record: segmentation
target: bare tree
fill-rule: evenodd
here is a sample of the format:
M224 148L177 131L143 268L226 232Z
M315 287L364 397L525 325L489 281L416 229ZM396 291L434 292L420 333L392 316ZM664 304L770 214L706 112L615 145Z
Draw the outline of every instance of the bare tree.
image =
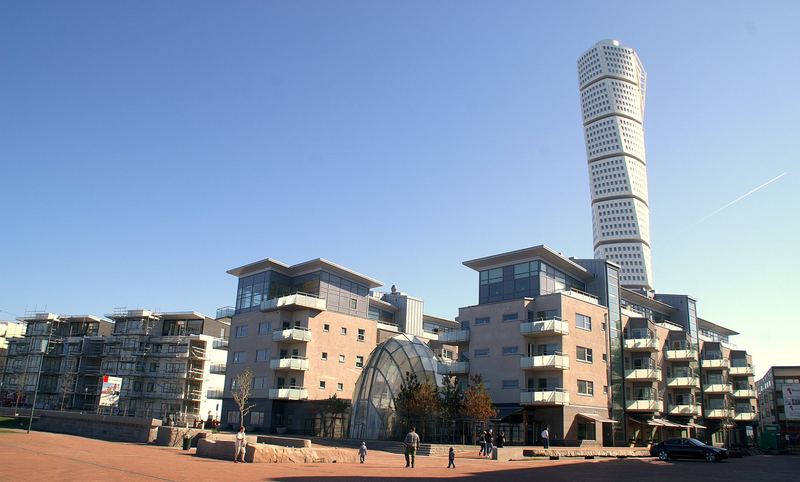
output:
M68 393L71 393L76 379L76 374L73 372L67 372L64 376L62 380L62 392L61 405L60 410L63 411L65 403ZM70 403L70 407L74 404Z
M245 369L245 370L236 375L233 381L232 392L232 397L239 408L240 416L240 426L244 426L244 418L254 406L249 403L249 400L253 384L253 374L249 367Z

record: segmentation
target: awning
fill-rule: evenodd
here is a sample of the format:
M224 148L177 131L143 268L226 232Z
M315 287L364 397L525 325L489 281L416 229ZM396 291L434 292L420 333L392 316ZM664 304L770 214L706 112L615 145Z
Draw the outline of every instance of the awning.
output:
M502 420L514 415L522 413L523 408L516 406L511 407L498 407L497 410L498 411L497 416L493 419L498 419Z
M659 420L663 425L664 426L670 428L688 428L688 426L680 424L679 424L665 419L661 419Z
M693 422L690 422L688 425L689 428L704 429L708 428L707 427Z
M597 414L585 413L577 413L578 416L592 420L597 422L606 423L618 423L616 420L610 419Z

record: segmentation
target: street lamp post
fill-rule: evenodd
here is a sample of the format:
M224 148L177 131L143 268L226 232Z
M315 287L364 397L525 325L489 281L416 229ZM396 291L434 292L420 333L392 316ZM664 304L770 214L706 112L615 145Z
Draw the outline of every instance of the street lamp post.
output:
M29 422L27 432L29 434L31 430L32 423L36 401L38 394L39 385L44 358L49 347L55 322L53 321L47 321L50 327L47 340L42 348L40 361L39 363L36 380L33 400L29 416Z

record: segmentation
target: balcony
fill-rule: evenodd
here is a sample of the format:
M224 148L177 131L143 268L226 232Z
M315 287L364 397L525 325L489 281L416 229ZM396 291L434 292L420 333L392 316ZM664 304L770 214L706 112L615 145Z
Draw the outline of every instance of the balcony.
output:
M224 363L218 363L216 364L212 364L210 367L210 373L213 374L225 374L226 372L226 364Z
M689 404L687 405L681 404L676 405L668 405L668 414L678 416L698 416L702 415L702 409L700 404L693 405Z
M520 358L520 367L524 370L540 370L555 369L564 370L569 369L569 356L557 352L556 354L525 357Z
M309 329L300 327L295 327L293 328L273 331L272 338L274 342L310 342L312 337L312 333Z
M754 421L756 418L756 413L752 412L738 412L733 416L734 421Z
M260 308L261 311L287 310L292 311L310 309L320 311L326 311L326 300L315 295L304 293L296 293L290 295L266 300L261 303Z
M569 393L557 389L555 390L542 390L524 391L520 393L520 405L569 405L570 401Z
M720 408L713 409L709 409L705 411L705 418L710 419L724 419L731 418L733 414L732 410Z
M756 394L755 390L747 388L748 389L734 389L733 392L733 397L736 398L752 398L750 399L756 398Z
M728 369L729 365L729 360L725 359L704 359L700 362L703 368L719 369Z
M469 362L465 361L444 361L439 363L439 375L465 375L469 373Z
M185 392L185 398L188 400L194 401L198 401L202 400L203 396L203 394L201 390L189 390Z
M532 337L541 336L563 336L569 334L569 327L567 322L562 320L559 318L550 319L530 322L520 323L520 333L524 336Z
M753 367L743 366L731 366L729 369L729 375L734 376L753 376L754 372Z
M229 339L227 338L216 338L215 340L214 338L212 345L214 349L228 349L229 343Z
M672 349L665 351L665 358L669 361L692 361L697 360L697 351L692 349Z
M655 352L659 351L659 339L656 337L644 337L642 338L628 338L624 339L624 349L633 352Z
M637 381L641 381L660 382L662 379L662 373L659 367L653 368L646 368L626 370L624 375L626 380Z
M732 388L731 384L721 383L716 383L712 384L707 384L703 387L703 391L708 394L727 394L731 392Z
M204 380L205 378L205 374L203 369L197 368L191 368L188 372L188 378L194 380Z
M305 371L309 369L309 362L307 358L301 357L288 357L282 358L271 359L270 364L271 369L276 370L290 370Z
M640 412L644 412L663 411L663 401L659 399L638 399L636 400L626 400L626 410L629 411Z
M308 398L308 393L306 389L302 387L292 387L288 388L273 388L269 390L269 399L286 400L304 400Z
M700 382L698 376L678 376L674 377L668 377L666 384L668 387L675 388L700 388Z
M466 329L460 329L456 330L450 330L446 332L440 332L438 336L438 342L442 344L454 345L458 345L465 344L469 343L470 337L470 330Z

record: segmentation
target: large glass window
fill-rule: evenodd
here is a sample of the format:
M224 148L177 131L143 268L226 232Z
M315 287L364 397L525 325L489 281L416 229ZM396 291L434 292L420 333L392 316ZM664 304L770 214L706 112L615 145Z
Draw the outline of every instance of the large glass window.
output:
M585 284L559 270L540 261L534 261L481 271L479 276L479 303L488 303L525 297L534 297L543 294L549 294L570 289L585 290Z

